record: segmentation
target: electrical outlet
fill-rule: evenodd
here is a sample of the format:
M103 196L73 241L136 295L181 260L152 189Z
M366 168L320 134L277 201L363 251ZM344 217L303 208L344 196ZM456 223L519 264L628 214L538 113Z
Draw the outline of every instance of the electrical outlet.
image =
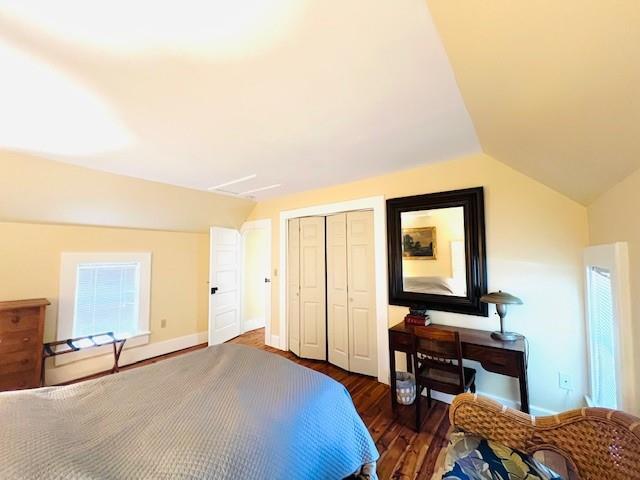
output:
M573 389L572 388L571 378L569 374L567 374L559 372L558 375L558 380L559 388L565 390L569 391Z
M167 320L166 319L162 319L161 322L161 328L166 328L167 322Z

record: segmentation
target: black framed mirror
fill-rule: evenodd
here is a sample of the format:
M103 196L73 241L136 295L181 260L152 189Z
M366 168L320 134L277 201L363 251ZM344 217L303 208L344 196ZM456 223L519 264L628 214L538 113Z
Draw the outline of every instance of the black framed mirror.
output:
M484 316L488 316L488 305L480 301L480 297L487 292L486 250L483 187L405 197L387 200L387 224L389 279L389 304L407 306L420 305L428 309Z

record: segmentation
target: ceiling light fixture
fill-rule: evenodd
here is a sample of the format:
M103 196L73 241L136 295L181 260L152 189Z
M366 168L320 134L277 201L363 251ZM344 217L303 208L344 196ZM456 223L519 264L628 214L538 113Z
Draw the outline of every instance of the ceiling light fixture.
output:
M277 188L281 186L281 184L275 184L271 185L254 189L243 192L242 192L238 195L245 195L259 192L271 189Z
M207 190L211 191L220 189L227 186L246 181L256 178L257 174L253 174L240 178L208 188Z

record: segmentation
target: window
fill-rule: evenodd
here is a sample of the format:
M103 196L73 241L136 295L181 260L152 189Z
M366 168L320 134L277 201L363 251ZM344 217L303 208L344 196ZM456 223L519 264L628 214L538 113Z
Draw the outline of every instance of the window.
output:
M623 243L588 247L585 252L587 316L587 343L589 355L589 368L590 390L587 399L588 404L594 406L632 411L635 400L633 373L634 359L630 319L629 278L627 245Z
M58 340L108 332L113 332L118 336L137 340L134 342L128 341L129 346L148 342L150 285L150 253L62 253L58 331ZM97 354L101 354L100 349L95 349ZM91 356L90 352L81 356Z
M129 336L138 331L139 291L140 263L111 263L103 264L85 263L77 265L77 274L73 329L73 337L83 336L112 331L121 336Z
M588 269L589 301L590 308L589 315L589 338L591 381L591 400L595 405L610 408L617 408L617 393L616 364L617 350L615 338L615 327L613 305L613 295L611 277L611 272L606 269L590 265Z

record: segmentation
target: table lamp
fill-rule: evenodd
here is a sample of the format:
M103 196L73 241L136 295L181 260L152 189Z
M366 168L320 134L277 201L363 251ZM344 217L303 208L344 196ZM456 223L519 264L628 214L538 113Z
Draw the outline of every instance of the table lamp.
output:
M500 318L500 331L495 331L490 334L492 338L503 341L514 341L523 336L513 332L504 332L504 319L507 314L507 305L522 305L522 300L506 292L499 291L483 295L480 300L483 302L488 303L495 304L497 313Z

